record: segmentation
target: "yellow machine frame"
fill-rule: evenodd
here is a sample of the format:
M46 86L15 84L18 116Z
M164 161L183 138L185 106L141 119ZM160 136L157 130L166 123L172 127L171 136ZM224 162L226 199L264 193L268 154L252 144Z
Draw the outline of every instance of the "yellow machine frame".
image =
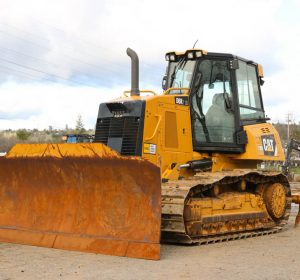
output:
M162 178L171 179L178 179L179 176L188 177L192 175L192 171L185 169L179 169L180 165L193 160L197 160L205 158L212 158L213 165L212 172L240 168L254 169L257 168L257 164L263 161L284 161L284 153L279 135L275 128L270 123L266 123L244 126L243 128L247 135L248 139L244 153L239 154L201 153L193 151L190 106L182 106L174 103L174 98L179 97L189 97L189 92L186 88L182 89L182 95L170 94L171 92L181 90L176 88L171 88L162 95L146 96L131 96L132 100L146 100L143 140L142 156L161 168ZM262 135L274 135L277 149L274 156L270 156L264 155L261 138ZM121 98L118 102L129 100Z

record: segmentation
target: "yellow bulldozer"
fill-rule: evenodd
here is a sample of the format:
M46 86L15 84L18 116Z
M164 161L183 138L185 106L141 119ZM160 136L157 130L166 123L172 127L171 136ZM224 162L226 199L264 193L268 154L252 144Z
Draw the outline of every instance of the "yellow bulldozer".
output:
M184 52L167 52L166 57L168 64L166 74L163 79L163 94L159 95L153 92L139 89L139 62L137 54L131 49L126 50L131 59L131 89L120 98L100 105L97 119L94 143L62 144L16 144L0 161L0 241L149 259L160 259L160 242L187 244L204 244L275 233L283 228L289 217L292 201L300 203L299 196L292 196L288 179L280 172L274 172L257 169L262 161L284 161L284 154L278 133L266 118L262 99L263 71L262 66L252 61L231 54L207 52L201 49L191 49Z

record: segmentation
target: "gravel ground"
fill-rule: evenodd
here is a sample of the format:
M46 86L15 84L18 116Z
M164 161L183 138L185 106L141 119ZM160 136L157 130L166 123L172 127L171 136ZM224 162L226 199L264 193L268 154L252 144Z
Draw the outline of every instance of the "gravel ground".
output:
M278 234L203 246L184 246L162 245L162 255L160 261L151 261L68 251L4 243L0 243L0 279L22 279L26 280L37 279L211 279L261 279L281 279L300 279L300 228L294 229L293 225L297 209L293 207L289 223L285 230Z

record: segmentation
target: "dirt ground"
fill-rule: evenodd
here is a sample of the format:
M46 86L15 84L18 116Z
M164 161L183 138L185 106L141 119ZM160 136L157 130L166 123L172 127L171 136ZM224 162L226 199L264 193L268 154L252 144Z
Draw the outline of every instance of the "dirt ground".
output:
M0 279L22 279L26 280L37 279L211 279L269 279L274 280L300 279L300 229L293 228L296 213L298 209L294 205L289 223L285 230L278 234L228 242L201 246L184 246L162 245L162 255L160 261L151 261L85 253L67 251L14 244L0 243Z

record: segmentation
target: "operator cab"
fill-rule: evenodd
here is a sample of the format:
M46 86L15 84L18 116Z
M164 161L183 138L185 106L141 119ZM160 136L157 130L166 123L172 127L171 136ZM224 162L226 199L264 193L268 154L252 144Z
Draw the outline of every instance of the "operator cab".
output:
M191 114L193 137L193 145L195 151L219 152L244 152L245 145L247 142L247 136L243 130L243 126L266 121L261 94L260 87L263 83L262 77L263 77L262 67L254 62L230 54L216 53L211 53L198 49L194 49L181 53L171 52L166 54L166 59L169 63L168 64L166 75L163 80L163 90L174 88L174 90L168 90L169 94L183 94L181 88L189 88L189 102L191 110Z

